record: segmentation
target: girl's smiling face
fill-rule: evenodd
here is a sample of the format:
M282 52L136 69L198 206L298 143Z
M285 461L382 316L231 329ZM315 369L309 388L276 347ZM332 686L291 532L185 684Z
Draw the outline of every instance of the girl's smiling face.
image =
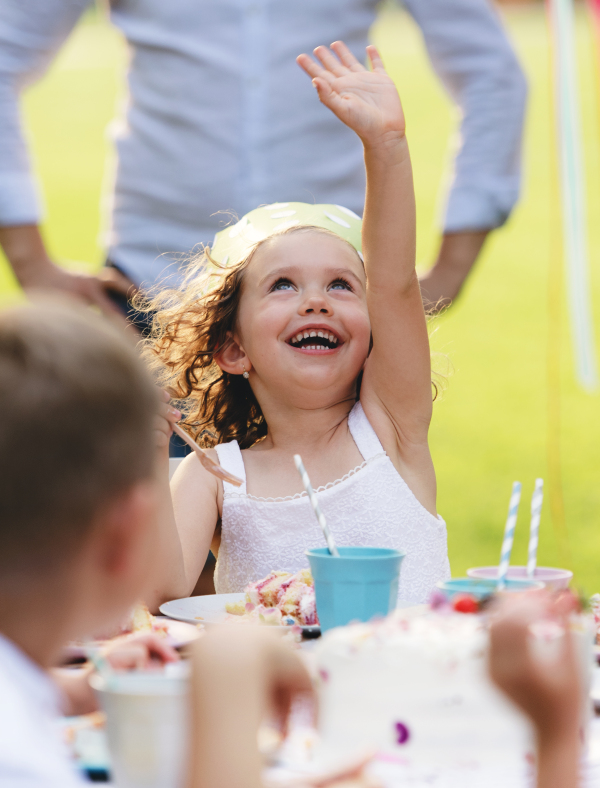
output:
M316 230L299 230L269 239L256 250L245 273L235 338L253 371L252 380L254 391L260 397L261 387L275 391L327 390L340 389L342 396L353 386L369 353L370 329L366 298L366 280L363 266L358 255L349 244L329 233Z

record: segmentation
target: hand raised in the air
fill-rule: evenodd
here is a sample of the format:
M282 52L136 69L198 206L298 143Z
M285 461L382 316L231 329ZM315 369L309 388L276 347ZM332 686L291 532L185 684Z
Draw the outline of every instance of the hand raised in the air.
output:
M322 45L313 51L320 64L304 53L296 61L312 79L321 101L342 121L357 133L365 145L393 144L405 134L405 120L397 90L393 82L386 72L378 52L374 46L367 46L367 52L373 71L367 70L354 56L343 42L338 41L332 44L330 49Z

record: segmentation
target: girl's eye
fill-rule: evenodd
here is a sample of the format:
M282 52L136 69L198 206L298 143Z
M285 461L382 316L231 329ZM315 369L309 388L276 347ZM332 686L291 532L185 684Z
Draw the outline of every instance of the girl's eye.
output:
M276 291L284 291L289 290L294 288L293 283L289 279L279 278L271 288L271 292Z
M352 287L348 281L342 278L339 278L332 282L329 289L337 289L335 290L343 289L347 290L352 291Z

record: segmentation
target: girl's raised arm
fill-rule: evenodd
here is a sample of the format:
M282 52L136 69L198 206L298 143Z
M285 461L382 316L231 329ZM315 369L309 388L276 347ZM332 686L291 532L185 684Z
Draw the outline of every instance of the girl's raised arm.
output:
M371 46L367 48L373 71L365 69L342 42L335 42L330 49L320 46L314 51L320 65L305 54L298 57L298 63L312 78L321 101L360 137L364 146L367 177L367 189L363 228L363 250L367 279L367 298L373 338L373 348L365 367L361 397L370 418L372 409L384 413L392 422L391 429L399 443L422 444L426 441L432 406L430 356L427 328L415 266L415 207L411 164L405 132L405 120L396 87L386 72L376 48Z

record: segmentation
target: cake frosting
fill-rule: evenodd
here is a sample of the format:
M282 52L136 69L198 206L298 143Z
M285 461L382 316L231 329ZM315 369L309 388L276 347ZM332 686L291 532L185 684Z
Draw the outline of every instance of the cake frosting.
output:
M318 625L313 578L309 570L305 569L293 574L288 572L274 570L264 578L248 585L245 591L245 599L239 603L226 605L226 609L230 614L255 619L262 623L276 625L295 625L311 626Z
M361 749L372 749L410 765L431 765L460 766L496 763L523 765L532 758L534 749L533 731L528 720L492 683L487 672L488 631L483 616L448 612L421 611L400 611L376 623L350 625L327 633L314 651L319 677L321 747L330 754L345 755Z

